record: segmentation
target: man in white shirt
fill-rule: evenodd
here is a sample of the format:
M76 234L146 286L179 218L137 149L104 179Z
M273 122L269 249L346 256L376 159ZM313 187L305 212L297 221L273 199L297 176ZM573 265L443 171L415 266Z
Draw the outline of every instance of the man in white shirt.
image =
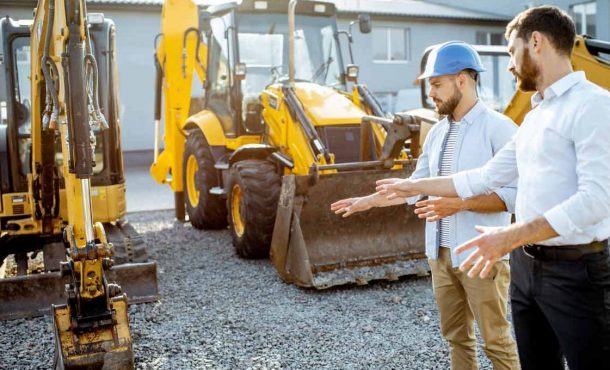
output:
M426 254L431 268L433 289L437 302L443 335L450 345L452 370L477 370L476 341L473 328L476 320L483 340L485 352L496 370L514 370L519 368L517 352L506 315L509 278L508 256L497 262L489 279L471 279L457 268L468 256L452 253L456 246L476 236L475 225L500 226L509 224L516 194L515 185L495 188L493 193L465 200L456 197L423 200L417 203L420 218L426 218ZM449 42L437 46L430 52L425 70L419 79L429 79L430 87L429 96L434 100L439 114L447 116L433 126L426 138L411 179L439 176L448 176L458 171L480 167L504 146L516 132L517 127L511 120L487 107L477 97L476 84L478 73L484 71L479 55L471 46L461 42ZM413 204L417 199L389 201L378 193L363 197L346 199L332 204L331 209L345 216L372 208L408 203Z
M570 60L575 34L574 23L566 13L552 5L527 9L508 24L506 33L511 61L508 69L516 76L520 90L537 92L532 99L532 109L525 118L514 139L483 167L455 174L448 178L378 181L378 190L390 199L418 194L469 197L490 192L494 188L518 179L516 210L517 223L507 227L494 228L478 227L480 235L458 247L455 252L473 251L460 267L471 276L487 276L498 259L511 250L511 302L520 360L523 369L564 369L562 356L566 358L570 369L610 369L610 259L607 242L610 232L610 93L587 81L583 72L573 72Z

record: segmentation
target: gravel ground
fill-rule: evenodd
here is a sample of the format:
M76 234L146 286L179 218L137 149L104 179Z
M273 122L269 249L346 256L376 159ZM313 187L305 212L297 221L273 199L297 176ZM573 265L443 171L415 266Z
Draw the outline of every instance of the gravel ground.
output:
M269 260L253 261L241 260L234 255L229 231L198 231L189 225L173 222L173 211L157 211L131 214L127 217L147 241L150 256L157 261L161 300L156 303L131 306L129 311L137 369L449 369L448 349L439 332L437 314L429 277L403 278L396 282L379 282L364 286L339 287L323 291L304 290L281 282ZM51 367L53 350L52 321L49 316L34 319L0 322L0 369L47 369ZM482 369L492 368L480 349L479 358Z

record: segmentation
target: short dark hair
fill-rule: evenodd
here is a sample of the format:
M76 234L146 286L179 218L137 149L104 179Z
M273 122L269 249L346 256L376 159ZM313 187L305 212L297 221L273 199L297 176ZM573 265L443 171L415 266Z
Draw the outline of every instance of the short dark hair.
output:
M516 36L523 39L528 40L534 31L538 31L546 36L558 52L565 55L571 55L576 36L575 25L571 17L563 10L555 6L544 5L542 6L530 8L520 13L507 25L505 35L507 41L515 30Z

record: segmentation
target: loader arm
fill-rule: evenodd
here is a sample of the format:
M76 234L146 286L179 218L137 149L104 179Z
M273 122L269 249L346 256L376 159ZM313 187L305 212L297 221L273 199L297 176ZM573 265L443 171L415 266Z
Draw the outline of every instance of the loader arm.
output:
M93 169L95 138L94 131L107 129L107 124L97 105L97 64L91 52L90 38L86 21L87 10L84 0L39 0L32 28L31 45L32 112L43 112L32 116L32 174L29 187L38 188L43 195L36 200L36 207L42 211L42 221L56 217L55 205L59 199L46 200L43 194L57 194L59 182L45 161L54 162L56 155L61 155L66 194L67 214L63 231L65 240L69 245L68 260L61 265L61 270L67 281L66 288L67 304L53 306L55 329L57 367L64 369L101 366L133 367L133 352L127 312L127 300L118 285L108 283L104 271L111 267L111 249L101 223L93 224L90 192ZM55 138L61 142L61 153L55 153ZM89 87L86 81L94 81Z
M176 194L176 207L184 208L182 195L184 187L183 180L183 156L186 137L184 126L190 112L193 77L197 74L199 84L203 85L206 78L207 47L201 38L201 34L199 30L199 14L197 4L191 0L170 0L165 2L162 9L161 32L158 37L155 53L155 64L157 68L155 99L155 148L154 161L150 169L151 175L157 182L162 184L167 182ZM160 152L160 125L162 106L164 104L164 135L163 140L164 150Z

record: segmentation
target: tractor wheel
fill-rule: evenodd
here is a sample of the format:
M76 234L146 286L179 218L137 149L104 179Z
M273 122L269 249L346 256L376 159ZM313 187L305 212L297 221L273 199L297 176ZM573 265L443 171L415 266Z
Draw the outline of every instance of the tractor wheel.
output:
M184 186L186 209L190 221L193 226L198 229L218 229L225 228L227 224L227 216L225 205L222 199L218 196L210 194L210 189L218 185L218 179L214 165L214 161L208 143L200 131L196 130L190 132L187 138L185 146L183 167L184 171Z
M250 159L237 162L230 169L230 187L227 202L227 208L229 212L229 221L233 242L236 252L240 257L248 259L268 258L281 186L281 179L274 164L265 160Z

